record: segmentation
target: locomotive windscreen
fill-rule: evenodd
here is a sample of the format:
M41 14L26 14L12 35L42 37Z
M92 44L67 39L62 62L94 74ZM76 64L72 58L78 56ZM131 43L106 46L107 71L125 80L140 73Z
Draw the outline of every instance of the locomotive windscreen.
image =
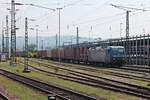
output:
M112 47L113 55L119 55L117 54L121 55L124 54L124 48L120 48L114 47L113 49Z

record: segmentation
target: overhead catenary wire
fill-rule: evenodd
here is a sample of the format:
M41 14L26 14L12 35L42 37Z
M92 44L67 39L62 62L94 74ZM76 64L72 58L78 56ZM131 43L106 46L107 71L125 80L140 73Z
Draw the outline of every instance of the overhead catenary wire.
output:
M92 22L94 22L99 20L106 19L104 20L114 17L124 15L126 13L120 13L113 15L109 16L101 17L94 19L89 20L81 22L75 23L77 25L86 24Z
M76 5L77 4L80 2L85 1L83 0L78 0L76 1L75 1L71 3L65 5L61 8L64 8Z
M40 19L44 19L45 20L46 18L44 18L45 16L42 17L43 17L38 20L35 23L37 22L38 23L42 22L43 20L40 20ZM92 20L91 21L90 20L88 21L87 22L85 21L85 22L83 22L83 25L85 23L86 24L86 23L89 23L92 22ZM71 5L68 5L68 7L72 6L72 3L68 3L71 4ZM75 3L75 1L73 3L78 4L78 3ZM82 22L81 23L79 23L81 26ZM77 1L80 1L80 0L77 0ZM97 20L96 20L97 21ZM39 21L39 22L38 22ZM100 25L101 25L101 24ZM90 26L91 26L91 25Z
M24 4L27 5L34 6L35 7L42 8L54 11L55 11L57 10L52 8L41 6L42 5L31 4L33 3L29 4Z
M87 24L89 21L89 23L93 21L97 21L97 19L95 20L91 20L83 22L72 24L68 24L71 25L75 26L76 25ZM138 9L136 10L141 10L146 11L148 10ZM135 9L134 7L133 9ZM131 9L132 9L132 8L131 7ZM103 23L102 22L102 24L103 24ZM88 25L86 25L86 26L87 26Z
M109 24L117 20L119 21L119 19L124 19L126 17L123 17L119 18L112 20L102 23L100 23L92 25L94 28L99 26L100 25L104 25ZM91 25L87 24L89 25L86 24L85 26L81 26L80 29L83 30L84 30L84 28L88 29L86 28ZM136 14L142 13L144 12L137 12L135 13L131 13L133 14L129 16L131 16L138 15ZM116 31L111 31L112 33L115 32L115 33L118 32L119 34L119 29L116 29ZM117 30L118 30L118 31L117 32ZM100 31L100 33L101 33L101 32ZM104 32L103 31L103 33L104 33Z
M114 17L114 19L110 20L106 19L108 20L105 22L98 23L96 24L92 24L93 27L98 27L100 25L104 25L109 24L117 20L119 21L119 19L124 19L126 17L122 16L124 17L120 17L118 18ZM84 24L86 25L82 25L81 29L82 27L82 29L87 27L88 25L89 27L88 23L88 22ZM133 13L129 16L133 16L140 13L144 13L142 12L135 12L137 13ZM123 15L126 13L122 14ZM111 16L110 18L112 18ZM79 23L78 25L80 25Z

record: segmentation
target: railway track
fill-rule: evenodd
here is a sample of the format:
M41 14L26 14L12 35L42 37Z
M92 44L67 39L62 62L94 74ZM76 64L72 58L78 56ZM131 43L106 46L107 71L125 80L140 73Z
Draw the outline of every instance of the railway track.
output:
M150 71L150 67L148 66L140 65L142 66L138 65L126 65L124 66L133 68L144 69L149 69Z
M8 97L2 93L0 93L0 100L9 100L9 97Z
M111 68L109 69L116 70L121 70L121 71L134 73L141 74L150 73L150 68L146 67L135 66L127 65L126 66ZM59 65L66 66L66 64L62 64L55 62L51 62L54 64ZM93 67L97 67L98 66L91 66ZM80 65L84 65L86 64L82 64ZM91 67L90 65L87 66ZM36 60L31 60L34 61ZM69 65L72 66L74 65ZM102 66L102 68L103 68L103 67ZM84 70L85 70L85 69L84 68ZM91 70L91 69L90 68L90 70ZM92 71L93 71L93 70L92 69Z
M144 68L140 67L139 69L139 67L127 66L122 66L124 67L116 68L110 68L111 70L118 71L131 73L140 74L145 76L146 75L150 73L150 69L148 68ZM149 79L150 81L150 78L146 78ZM144 77L142 78L146 79Z
M143 67L137 66L125 65L125 66L113 68L111 69L121 69L122 70L123 69L124 70L133 72L142 74L145 73L150 73L150 67ZM59 64L56 62L54 62L54 64ZM63 66L65 66L65 64L60 64ZM84 64L83 63L83 65L84 65Z
M126 66L119 68L120 67L114 68L109 68L112 70L119 71L117 70L121 71L120 70L123 72L128 72L137 74L141 74L145 76L146 73L150 73L150 68L148 67L144 67L136 66L126 65ZM116 76L125 78L138 80L141 81L145 81L150 82L150 78L148 77L144 77L140 76L132 75L121 73L113 72L111 71L107 72L109 71L104 71L103 69L103 73L107 73L105 74ZM85 70L94 72L98 72L99 70L96 69L92 67L93 68L88 68L84 66L85 67L79 67L81 68L78 67L77 69ZM53 62L53 64L60 65L68 67L68 65L64 64L60 64L56 62ZM77 66L70 65L70 66L75 67Z
M134 66L127 65L125 66L112 68L109 69L119 69L129 71L136 73L140 73L141 74L146 73L150 73L150 68L148 67L146 67ZM67 66L65 64L61 64L63 66ZM56 62L54 62L54 64L59 64Z
M128 74L115 72L111 71L107 71L103 70L102 71L102 73L109 75L116 76L118 77L132 79L142 81L150 82L150 78L148 77L139 76L135 75ZM98 69L93 68L81 67L79 67L75 69L78 69L86 71L98 72L99 74L99 71L101 71L101 70L96 70ZM52 63L54 64L68 67L69 65L64 64L60 64L56 62ZM34 62L38 62L37 61L29 59ZM71 66L73 66L72 64ZM76 67L75 65L74 67ZM116 70L115 68L114 70ZM117 71L118 71L118 70L117 69ZM126 72L126 71L125 70L125 72ZM139 74L139 73L138 72L138 74ZM141 74L141 73L140 72L140 74ZM144 73L144 75L145 75L145 74Z
M73 82L74 81L84 84L93 86L102 88L114 91L125 93L130 95L134 95L140 97L150 99L150 89L145 87L135 85L122 82L109 79L101 77L91 75L79 72L66 69L61 68L62 70L66 70L72 75L76 76L77 77L73 77L69 76L69 77L64 75L62 76L61 74L57 74L58 77L61 78L63 77L63 79L70 78ZM34 68L37 70L39 70L49 74L49 73L51 74L55 74L56 76L56 73L48 72L49 71L44 71L40 69L36 68L33 66L31 67ZM48 68L57 67L55 66L51 66L46 64L40 63L41 65L46 67Z
M117 69L121 69L128 70L139 72L146 73L150 73L150 69L148 68L144 68L134 67L128 66L124 66Z
M4 70L0 69L0 74L14 80L22 83L34 88L39 90L48 94L52 94L56 95L57 100L96 100L96 98L92 96L87 95L82 93L77 92L64 88L57 86L51 85L38 80L26 77L12 73Z

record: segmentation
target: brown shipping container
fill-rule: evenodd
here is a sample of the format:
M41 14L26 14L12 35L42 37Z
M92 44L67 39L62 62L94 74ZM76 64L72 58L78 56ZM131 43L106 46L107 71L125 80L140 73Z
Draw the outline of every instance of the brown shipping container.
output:
M51 51L47 51L47 57L50 58L51 58Z
M77 46L74 46L74 60L79 61L80 61L80 54L79 50L80 50L79 46L75 45Z
M72 60L74 59L74 48L72 46L68 46L64 48L64 51L65 59Z
M52 58L56 59L57 57L58 59L58 50L57 49L53 49L52 51L51 49L51 54Z
M87 52L88 48L85 46L81 47L80 48L80 60L83 61L87 61Z
M60 58L63 59L64 59L64 48L60 48L59 53L60 51Z
M38 51L38 57L44 58L47 57L47 50L42 50Z

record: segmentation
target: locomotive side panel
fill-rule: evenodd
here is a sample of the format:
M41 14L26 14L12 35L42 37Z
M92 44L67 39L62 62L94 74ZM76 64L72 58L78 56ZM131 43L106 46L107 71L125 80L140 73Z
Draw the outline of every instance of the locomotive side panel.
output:
M91 62L97 62L106 63L107 54L105 53L107 53L106 50L107 49L101 48L96 48L94 49L89 49L88 52L88 60Z

